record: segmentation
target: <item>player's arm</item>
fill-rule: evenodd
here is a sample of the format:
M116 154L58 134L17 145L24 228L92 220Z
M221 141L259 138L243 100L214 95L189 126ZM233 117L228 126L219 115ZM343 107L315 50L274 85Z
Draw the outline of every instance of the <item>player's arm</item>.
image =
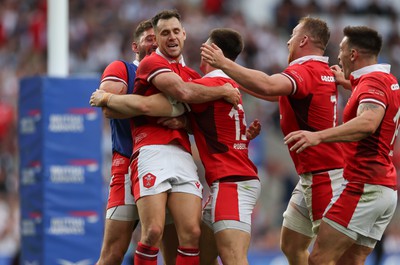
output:
M252 91L252 90L247 89L244 87L240 86L240 90L244 91L244 92L248 93L248 94L258 98L261 99L272 102L277 102L279 100L279 96L268 96L262 95Z
M284 138L285 144L294 143L290 150L298 153L310 146L314 146L322 142L342 142L357 141L365 138L374 133L379 126L385 114L385 110L383 106L379 104L369 103L361 103L358 107L357 112L357 116L349 121L339 126L316 132L302 131L296 131L289 134Z
M91 106L102 107L106 107L105 116L108 118L128 118L140 115L155 116L164 116L173 117L181 115L185 110L183 105L179 103L174 105L167 97L161 93L156 94L149 96L144 96L132 94L118 95L104 92L103 90L97 90L92 95L90 101Z
M127 86L125 82L119 81L108 80L106 81L101 82L99 89L100 91L118 95L121 94L125 94L127 90ZM128 118L130 117L126 115L117 111L118 110L109 109L106 104L100 107L102 107L102 111L105 117L108 118L117 118L121 119L124 118Z
M293 87L291 81L285 76L281 74L268 75L261 71L251 69L244 67L225 57L221 49L216 44L209 45L204 43L201 48L201 55L205 61L214 67L220 69L243 87L254 92L259 95L264 96L276 96L289 95L292 93Z
M239 102L240 98L240 92L235 88L234 88L228 83L222 86L213 87L209 87L198 84L191 82L184 82L180 76L173 72L164 72L157 75L151 79L152 84L158 89L168 95L181 102L190 103L202 103L206 102L220 99L224 99L228 102L236 106Z

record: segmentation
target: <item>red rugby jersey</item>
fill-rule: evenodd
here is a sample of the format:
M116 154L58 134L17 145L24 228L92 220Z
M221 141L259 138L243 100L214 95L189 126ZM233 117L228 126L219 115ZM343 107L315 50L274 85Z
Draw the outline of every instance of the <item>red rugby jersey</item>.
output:
M293 90L291 95L287 96L281 96L279 100L281 129L282 129L284 136L294 131L300 130L317 131L337 126L338 122L337 117L338 113L337 108L338 98L338 94L333 72L330 70L327 57L317 56L305 56L294 61L281 73L290 79L293 85ZM343 155L340 143L323 143L316 146L310 147L298 154L295 152L290 152L291 157L295 165L298 174L320 171L338 168L343 168Z
M191 104L191 118L194 136L201 160L205 169L205 177L209 186L215 181L228 176L240 176L252 179L257 179L257 168L248 157L248 149L249 141L246 137L246 128L245 113L241 102L237 110L229 103L222 99L200 104ZM202 78L194 81L193 82L207 86L220 86L230 82L235 87L239 86L220 70L216 70L209 73Z
M375 133L359 141L345 143L343 146L345 157L344 177L350 181L381 185L392 187L397 186L397 179L396 170L392 161L394 143L395 143L399 127L400 109L400 96L399 85L396 79L390 72L390 65L381 64L377 64L362 68L352 73L350 79L352 86L352 93L343 112L344 123L356 117L359 104L368 102L380 105L385 108L385 115L380 125Z
M135 94L144 95L148 96L149 95L160 93L160 92L151 82L152 78L161 73L170 72L174 72L180 76L185 81L190 81L194 79L200 78L200 76L197 72L186 66L182 58L179 62L169 60L157 50L157 51L146 57L142 60L137 71L136 76L134 91ZM134 152L144 145L160 145L167 144L173 141L177 141L189 152L191 151L189 138L185 129L176 130L170 129L164 126L157 124L158 117L140 116L131 119L133 129L132 132L132 137L134 140Z

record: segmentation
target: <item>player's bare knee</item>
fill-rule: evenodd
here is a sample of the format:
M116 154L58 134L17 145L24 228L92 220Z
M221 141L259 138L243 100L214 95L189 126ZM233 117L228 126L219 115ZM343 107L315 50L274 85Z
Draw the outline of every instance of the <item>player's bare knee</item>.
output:
M313 253L311 253L308 258L308 264L311 265L318 265L322 264L322 260L320 259L320 255Z
M291 242L287 240L281 240L280 245L281 250L285 255L286 256L292 256L294 255L299 256L308 253L308 249L306 245L302 245L298 244L295 242Z
M195 225L193 226L192 227L190 233L192 236L192 237L197 239L198 240L200 238L201 234L201 229L199 225Z
M145 244L151 246L157 245L161 240L163 233L163 227L156 225L150 225L144 232L144 236L141 241Z
M182 246L191 247L195 247L197 248L199 246L201 230L199 229L193 229L191 230L186 230L185 233L178 235L179 239L179 245Z
M291 251L292 247L285 241L285 242L281 240L280 244L280 248L281 250L285 255L286 256L290 255L292 253L292 249Z
M233 248L225 247L221 247L223 248L219 248L219 253L222 260L224 264L240 264L240 262L241 260L246 258L246 254L242 255L243 254L239 252L241 251L237 251Z

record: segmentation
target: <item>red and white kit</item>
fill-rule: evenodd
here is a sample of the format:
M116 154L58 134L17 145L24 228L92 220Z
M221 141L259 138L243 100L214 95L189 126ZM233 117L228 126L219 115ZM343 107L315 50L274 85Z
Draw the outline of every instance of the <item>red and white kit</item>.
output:
M170 129L156 123L159 117L139 116L131 119L133 125L132 136L134 143L134 153L133 160L131 164L131 171L135 174L133 178L134 182L134 194L136 200L143 196L164 192L166 188L173 185L180 186L182 192L192 193L202 198L202 187L198 179L197 169L192 158L188 158L191 154L191 149L188 135L185 129ZM158 51L143 59L137 73L134 93L147 96L161 92L151 83L151 79L160 73L169 72L175 72L185 81L189 81L200 78L199 74L185 65L183 58L178 62L169 60ZM178 163L168 163L170 154L178 155L183 159ZM155 148L150 146L161 146L165 146L158 150L162 153L155 153ZM150 157L155 154L160 161L156 162ZM178 177L183 174L187 177L184 178ZM149 175L152 180L148 185Z
M328 66L328 57L318 56L305 56L293 61L282 73L292 82L293 92L288 96L281 96L279 100L281 127L284 135L299 130L318 131L337 126L338 122L338 112L337 108L338 100L338 93L333 73ZM300 178L299 182L293 192L288 208L284 214L284 226L303 234L312 237L318 229L321 218L333 195L343 182L342 170L344 165L341 144L337 143L323 143L306 149L302 153L290 152L290 154ZM296 210L291 209L292 204L296 204Z
M326 218L350 230L349 235L358 241L365 237L379 240L393 215L397 204L397 177L395 168L392 162L393 148L398 134L400 113L400 97L399 86L396 78L390 74L390 65L377 64L362 68L352 73L350 79L353 90L344 111L344 123L357 116L358 106L363 103L377 104L385 108L385 116L375 133L359 141L346 143L343 147L345 160L344 177L347 183L342 192L335 199L325 215ZM376 241L359 243L372 247ZM351 231L362 235L360 237Z
M215 233L228 227L250 232L252 211L257 200L261 189L257 174L257 169L248 156L248 149L249 141L246 137L246 125L244 109L241 100L237 110L232 105L222 99L215 101L199 104L191 104L191 118L196 145L205 170L205 176L211 191L211 195L203 213L203 219L207 224L212 225ZM230 82L235 88L239 86L220 70L214 70L195 82L207 86L220 86Z

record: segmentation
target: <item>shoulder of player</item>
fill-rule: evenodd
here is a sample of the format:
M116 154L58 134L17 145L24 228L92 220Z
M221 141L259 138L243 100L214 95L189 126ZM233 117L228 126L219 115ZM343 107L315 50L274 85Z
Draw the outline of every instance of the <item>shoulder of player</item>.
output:
M136 68L129 70L129 68L124 62L120 60L116 60L109 64L104 71L101 78L101 82L110 81L114 81L126 83L128 82L128 75L129 75L128 71L133 72L131 71L135 72Z
M397 79L393 78L389 74L381 72L373 72L368 74L360 76L360 82L359 80L358 86L374 86L375 88L386 89L391 89L391 85L395 85L398 84Z
M116 60L114 61L109 64L108 65L106 68L106 69L111 67L118 68L125 67L125 62L122 60Z
M282 73L289 75L293 77L311 78L320 76L321 77L323 81L334 82L334 74L327 63L322 62L318 61L311 61L300 64L292 65L286 68Z
M168 63L168 61L166 59L155 52L153 52L153 53L144 57L140 62L139 67L143 65L145 65L151 63Z
M119 73L127 69L124 62L120 60L116 60L107 65L103 72L103 76L111 76L115 74L115 73Z

